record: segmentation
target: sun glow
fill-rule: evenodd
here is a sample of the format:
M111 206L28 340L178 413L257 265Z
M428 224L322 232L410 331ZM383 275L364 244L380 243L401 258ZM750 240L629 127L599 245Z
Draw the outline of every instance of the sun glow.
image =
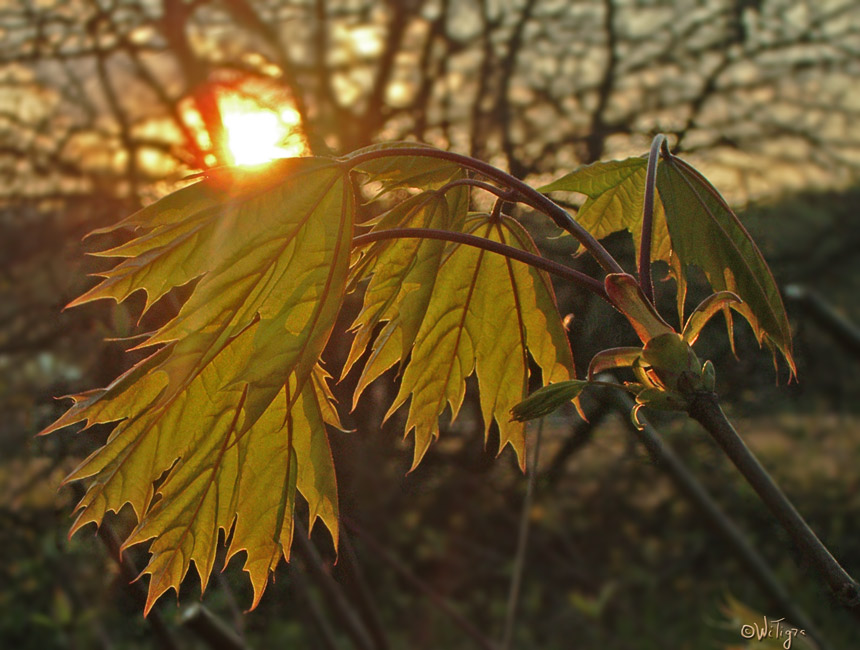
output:
M299 129L300 117L296 110L290 107L277 110L262 106L251 98L233 96L219 98L219 105L226 138L225 148L232 159L232 163L238 165L252 165L261 164L279 158L300 156L306 153L306 146Z

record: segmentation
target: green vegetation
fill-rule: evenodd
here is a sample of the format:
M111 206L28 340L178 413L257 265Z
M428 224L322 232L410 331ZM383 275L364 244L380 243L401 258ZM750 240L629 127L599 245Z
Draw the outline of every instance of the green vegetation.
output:
M71 409L43 433L84 421L87 426L119 422L104 447L92 454L67 480L91 479L72 532L130 504L138 521L121 548L151 540L146 613L167 589L178 589L193 561L205 591L221 533L230 542L224 562L244 550L256 607L281 556L291 557L296 491L306 499L310 530L319 517L339 544L337 484L326 428L343 429L320 359L346 295L364 284L363 306L352 327L357 333L342 376L369 350L352 402L377 377L398 363L404 376L386 419L409 400L405 432L415 431L414 471L439 431L438 419L449 406L454 419L463 403L467 378L476 371L486 443L492 425L497 427L500 451L510 443L525 468L524 421L544 416L580 395L605 370L631 366L636 380L617 387L636 395L633 422L642 429L639 408L686 411L714 437L846 608L856 607L857 587L794 509L735 432L715 400L715 368L691 350L707 320L722 310L733 346L732 309L748 320L758 340L782 355L794 375L789 326L776 285L758 249L718 192L694 169L671 154L659 135L646 160L586 166L543 189L587 192L589 199L579 220L516 178L474 159L430 148L402 145L376 146L340 159L288 159L258 171L220 169L111 227L133 229L135 237L99 255L123 259L72 306L107 297L122 302L141 288L146 294L145 312L173 289L194 283L178 313L135 347L157 349L104 389L78 394ZM577 380L547 271L551 269L610 304L624 315L644 345L600 351L590 363L587 381ZM543 260L527 232L501 211L516 202L543 213L578 241L606 272L603 282ZM650 272L655 249L675 278L680 335L657 312ZM637 233L639 280L628 274L595 237L623 229ZM370 228L356 237L355 207L362 199L357 180L378 184L379 215L357 225ZM687 318L685 303L689 269L696 265L714 290ZM488 192L496 200L490 213L472 212L469 191ZM528 397L530 354L547 385ZM786 599L794 618L804 616Z

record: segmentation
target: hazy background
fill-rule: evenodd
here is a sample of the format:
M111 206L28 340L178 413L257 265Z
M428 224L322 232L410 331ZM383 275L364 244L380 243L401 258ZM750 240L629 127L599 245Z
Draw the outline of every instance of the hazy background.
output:
M210 165L252 162L261 156L342 153L381 140L420 140L485 159L536 185L593 161L643 154L656 132L668 134L672 148L703 171L738 209L787 293L801 380L787 387L744 325L738 328L739 361L731 356L722 327L709 326L701 350L717 367L719 391L743 435L850 573L860 574L860 384L858 339L860 275L860 5L854 0L415 0L367 2L360 0L1 0L0 5L0 414L0 646L14 648L221 648L182 620L200 595L194 579L183 587L180 607L166 597L144 621L138 594L91 530L66 540L75 491L58 487L63 476L105 439L106 431L33 437L64 409L53 397L104 385L135 360L109 339L133 334L141 302L93 304L62 313L62 307L94 282L85 275L104 266L83 255L99 245L81 237L178 187L183 177ZM343 512L350 518L336 567L330 538L313 534L319 556L300 544L257 610L245 615L250 589L236 561L213 581L202 603L249 648L468 648L501 639L526 481L509 454L483 448L474 394L417 471L405 476L412 455L398 416L381 425L397 381L387 373L346 420L357 432L333 437ZM547 420L530 520L531 532L513 648L742 648L738 625L725 610L732 597L773 618L781 617L729 551L629 432L625 416L592 399L588 426L566 412ZM657 427L742 530L835 649L857 638L856 621L841 612L777 526L702 432L681 417L663 417ZM611 311L564 286L557 286L562 312L575 314L570 338L581 370L596 350L626 343L627 330ZM591 271L567 238L545 241L544 253ZM343 360L348 340L335 337L326 354L331 369ZM627 265L633 260L628 237L618 235L608 245ZM442 599L478 630L471 636L437 604ZM557 232L523 214L536 236ZM130 529L125 511L110 524L120 535ZM136 548L124 566L145 564L145 548ZM177 298L160 303L153 318L168 316ZM357 307L357 296L345 307L344 325ZM670 286L658 291L671 314ZM336 391L347 396L355 371Z

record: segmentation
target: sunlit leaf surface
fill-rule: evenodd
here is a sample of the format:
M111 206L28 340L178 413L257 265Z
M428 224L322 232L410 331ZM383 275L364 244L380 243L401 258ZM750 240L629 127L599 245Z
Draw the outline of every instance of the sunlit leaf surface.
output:
M624 230L628 231L632 236L638 261L640 245L647 163L647 159L641 156L621 160L598 162L579 168L538 190L544 193L559 191L575 192L587 196L586 200L576 214L576 220L597 239L601 239L613 233ZM651 257L655 261L669 261L670 247L662 205L659 201L655 201Z
M455 417L464 401L467 377L476 371L480 392L480 402L486 435L494 419L500 431L501 449L510 444L524 463L524 424L509 421L509 410L526 396L529 372L527 354L531 354L542 370L544 382L554 382L571 377L573 364L568 342L557 311L551 287L545 274L525 265L473 247L450 246L437 273L432 295L425 311L398 394L389 411L389 415L410 399L405 432L415 432L414 468L420 461L432 440L438 436L438 418L449 405ZM513 219L476 215L466 221L465 232L532 252L536 250L526 231ZM393 336L378 343L374 354L395 360L400 350L398 336Z
M115 225L134 231L130 241L98 254L120 261L72 306L107 297L121 302L140 289L146 293L144 312L178 286L187 286L187 298L173 317L137 346L152 353L105 388L73 396L74 405L44 433L77 423L115 425L107 443L83 462L66 480L89 480L72 532L130 504L139 522L123 545L150 542L148 611L163 592L179 588L193 561L205 590L221 533L228 542L227 559L243 551L257 605L273 569L291 550L297 493L308 502L311 527L320 518L338 543L337 487L326 427L342 428L320 360L346 292L363 291L363 304L351 327L355 335L343 374L365 357L353 399L386 370L399 365L400 387L386 417L406 406L406 434L414 433L413 469L439 434L439 419L447 409L456 418L464 401L467 378L476 374L485 437L497 426L501 450L510 444L524 467L524 422L509 419L511 409L526 399L531 367L537 366L548 389L514 413L521 421L576 397L586 383L575 381L572 355L547 273L481 248L435 239L375 237L352 250L357 199L371 193L376 216L362 223L373 231L422 228L465 233L536 254L535 244L519 223L503 214L470 214L466 172L448 160L387 152L385 158L288 159L257 170L219 169ZM671 157L659 163L653 258L667 260L683 291L687 265L700 266L719 294L698 309L685 330L692 339L716 310L729 306L747 317L760 340L778 348L791 364L789 330L775 284L756 248L716 191L689 166ZM639 158L587 166L543 189L581 192L589 198L578 213L579 222L599 237L624 228L639 237L646 164ZM645 299L634 277L623 273L606 276L606 295L627 317L649 351L669 336L682 340ZM654 355L650 365L667 366L665 384L700 367L672 349ZM624 348L597 357L591 371L640 361L640 355ZM648 397L649 406L675 395Z
M219 530L232 535L229 556L244 549L257 604L273 566L290 551L296 489L310 504L311 523L319 517L337 538L336 485L324 423L340 426L330 405L325 373L317 365L338 311L346 285L355 206L349 178L336 162L310 158L280 161L257 175L223 169L143 210L119 224L135 228L135 239L102 255L127 258L105 274L104 281L72 304L103 298L122 301L138 288L147 291L147 306L174 287L198 280L178 314L141 345L159 349L105 389L76 396L74 406L46 432L77 422L117 424L106 445L87 458L66 480L91 479L72 531L130 503L140 521L125 546L153 539L150 562L144 572L151 575L146 611L166 589L177 588L193 560L204 586L212 569Z
M193 561L204 589L213 568L220 533L229 541L227 560L243 550L257 605L276 563L289 555L297 493L308 502L311 525L320 518L337 541L337 487L325 425L341 428L320 359L348 286L364 288L364 305L354 324L356 335L347 370L370 344L373 350L362 372L357 394L384 370L399 362L406 373L392 411L411 398L408 427L416 432L415 464L438 433L438 417L449 403L456 413L463 401L466 377L477 370L486 433L495 420L501 433L502 447L510 443L523 460L523 424L508 422L508 410L526 395L530 352L548 382L569 378L574 364L546 274L486 251L436 240L405 239L380 241L352 255L356 177L381 184L385 193L419 190L371 222L374 230L414 227L467 231L535 253L534 243L520 226L508 218L467 217L469 198L466 187L438 188L464 173L444 160L395 158L364 163L353 177L342 162L314 158L278 161L262 171L220 169L115 225L135 231L130 241L98 255L119 259L98 284L71 305L108 297L121 302L140 289L146 292L145 310L178 285L192 287L178 314L137 346L155 351L106 388L74 396L74 406L44 433L75 423L116 423L110 438L66 479L90 481L71 532L131 504L139 523L123 544L127 546L150 541L148 612L160 595L179 586Z

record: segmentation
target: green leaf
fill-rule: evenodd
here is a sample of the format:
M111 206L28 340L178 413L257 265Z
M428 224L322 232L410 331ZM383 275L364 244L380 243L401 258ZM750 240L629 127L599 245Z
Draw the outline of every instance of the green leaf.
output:
M658 386L667 390L684 393L686 388L692 388L701 377L701 363L688 343L678 333L673 332L650 339L642 349L641 361L648 369L648 374Z
M135 239L105 254L124 258L99 285L71 304L106 298L122 301L136 289L147 291L148 305L171 288L198 280L179 313L139 346L160 348L105 389L74 396L74 406L44 433L78 422L117 423L106 444L83 462L66 480L91 479L72 532L130 503L140 523L125 542L126 546L153 539L150 562L143 572L151 575L146 612L167 589L178 589L193 560L204 589L213 565L219 530L232 539L228 557L243 549L257 604L274 565L289 552L296 489L310 505L311 523L319 517L337 539L336 485L324 425L341 426L331 405L324 372L317 365L342 302L347 277L355 209L351 180L339 162L310 158L277 162L262 176L223 169L133 215L119 225L136 228Z
M696 265L703 271L714 291L728 291L737 295L743 302L730 304L731 308L741 314L750 324L758 341L778 350L789 365L791 373L795 375L790 328L778 288L760 252L735 215L715 188L691 166L674 156L664 156L658 166L657 187L664 206L673 249L684 272L688 265Z
M411 397L405 433L415 430L414 468L420 461L432 440L438 436L438 418L449 404L455 418L464 399L466 378L476 371L486 435L494 418L499 427L502 450L509 443L518 454L521 466L524 461L524 425L509 421L509 410L526 397L529 373L528 352L542 370L544 382L553 382L569 378L573 370L573 362L565 332L558 314L551 286L545 273L499 255L464 245L452 245L442 263L397 396L389 411L389 416ZM516 221L506 217L498 219L485 215L476 215L466 222L466 232L532 252L537 250L527 233ZM394 333L373 351L380 356L391 345L400 345ZM388 327L381 332L384 337L391 333Z
M511 413L513 420L521 422L539 418L549 414L564 405L576 399L590 382L583 380L567 380L544 386L532 393L529 397L512 408Z
M356 400L368 382L399 360L405 361L408 357L427 309L445 248L445 241L412 238L378 241L367 254L373 263L365 267L373 271L364 295L362 310L355 319L351 327L356 332L342 376L346 375L371 341L376 327L381 322L391 322L397 328L400 345L399 357L388 359L389 365L381 368L377 360L366 366L355 395ZM393 208L374 226L373 231L395 228L431 228L457 231L461 229L468 209L468 193L465 188L457 188L444 196L434 191L427 191L407 199Z
M762 256L734 214L713 186L688 164L676 157L663 155L658 165L657 186L659 201L655 201L652 259L665 261L678 284L677 299L679 317L683 323L688 265L701 267L715 292L728 291L738 295L742 302L722 304L733 345L732 326L729 307L743 315L752 326L758 341L778 350L786 360L793 375L795 371L791 348L791 334L778 289ZM542 192L565 191L581 193L588 197L577 214L577 221L598 239L621 230L628 230L633 236L638 261L647 160L639 157L618 161L600 162L580 168L541 188ZM698 315L694 324L700 324Z
M356 171L367 173L370 180L382 183L382 193L397 189L410 187L425 190L438 188L454 178L462 174L462 169L459 165L439 158L407 155L390 155L363 162L357 166ZM369 152L385 150L392 151L405 148L437 149L424 143L396 141L374 144L355 151L346 156L347 160Z
M558 191L576 192L588 197L577 212L576 220L597 239L601 239L615 232L626 230L632 235L638 262L640 248L647 163L647 158L634 157L622 160L598 162L579 168L538 190L543 193ZM651 259L669 262L671 249L662 205L655 200L653 224Z
M673 391L654 387L646 387L636 393L636 403L630 414L631 420L636 428L640 430L645 427L639 417L639 413L642 408L647 408L664 411L686 411L689 407L688 400L682 395Z

